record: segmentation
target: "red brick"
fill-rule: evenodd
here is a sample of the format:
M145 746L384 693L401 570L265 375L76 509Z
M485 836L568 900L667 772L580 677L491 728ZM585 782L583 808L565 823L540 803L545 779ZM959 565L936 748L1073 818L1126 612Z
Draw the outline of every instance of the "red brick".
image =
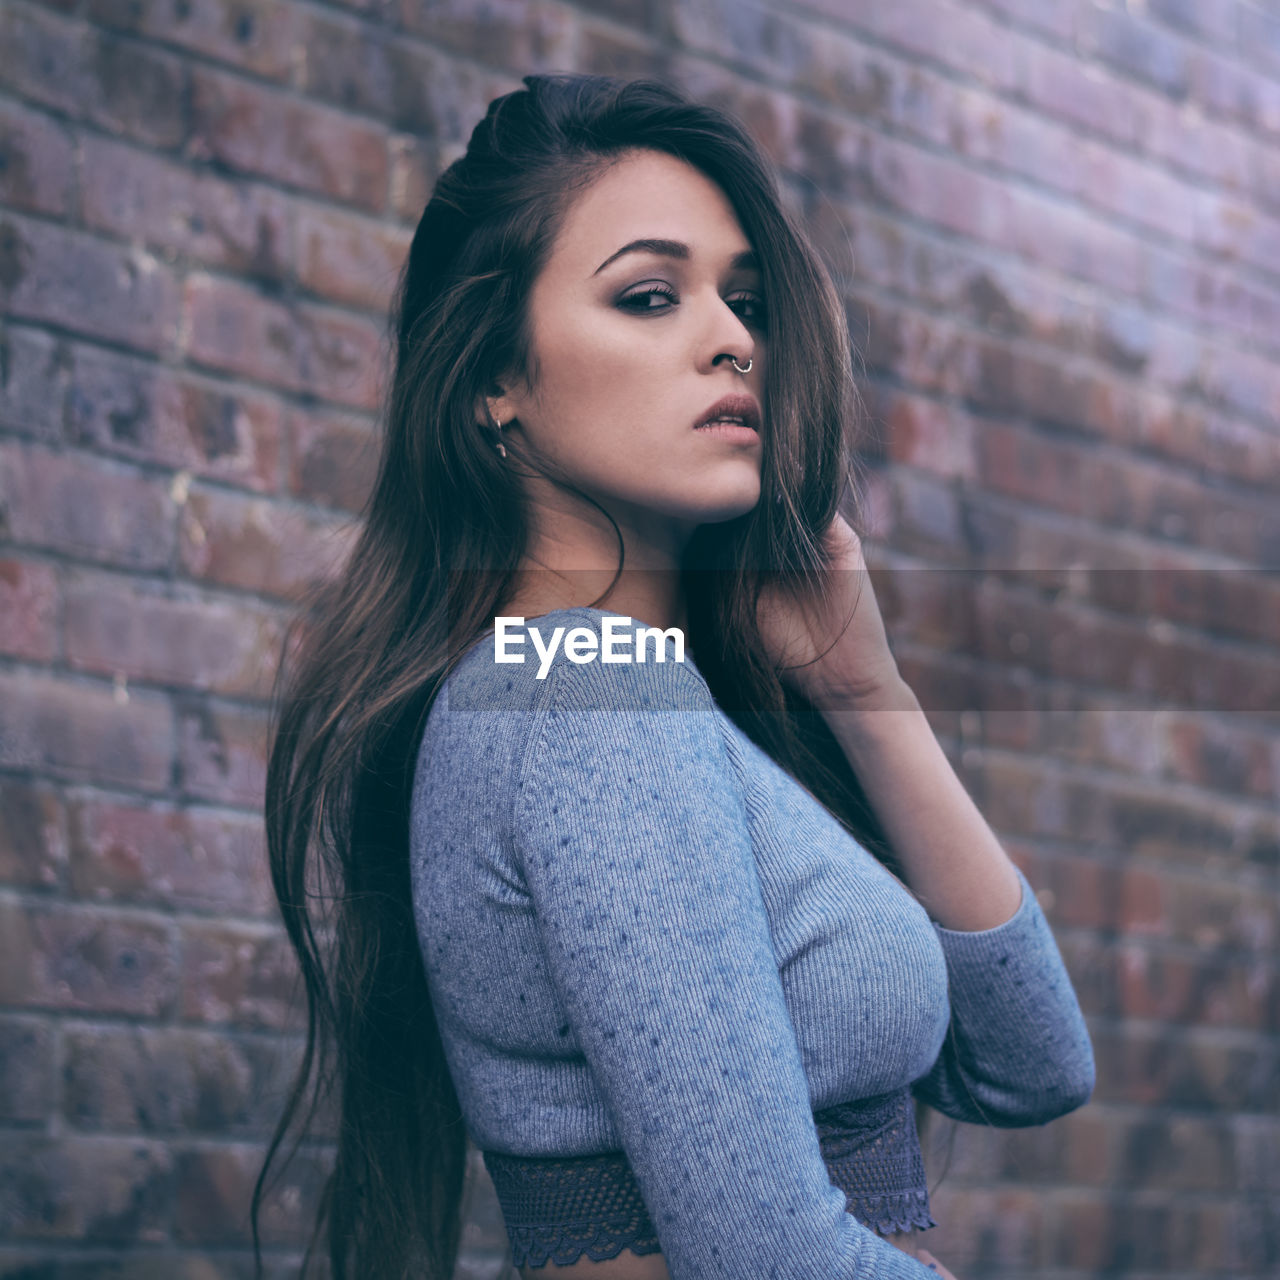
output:
M194 159L218 161L237 170L308 190L375 212L385 208L387 189L387 136L383 128L353 120L340 112L218 72L201 68L193 71L194 134L187 150Z
M0 427L51 441L58 439L62 431L70 358L65 344L39 331L16 326L0 326Z
M395 87L393 83L392 58L388 41L371 38L371 28L366 20L342 12L309 10L301 20L303 42L307 53L298 66L297 87L310 96L329 102L349 112L389 119L394 113ZM438 53L434 55L437 65L444 64L445 60Z
M300 590L330 574L346 552L356 529L353 521L326 519L295 507L277 507L264 500L246 498L210 489L192 492L183 513L180 555L185 572L202 581L250 590L292 600Z
M1280 138L1280 87L1273 78L1256 73L1236 60L1205 49L1199 49L1190 66L1191 96L1201 107L1253 130Z
M1071 514L1082 514L1085 502L1085 488L1082 478L1086 468L1096 465L1093 455L1077 446L987 420L977 433L977 464L985 489L1039 504L1047 504ZM1001 366L1016 378L1023 367L1016 361ZM991 378L987 384L994 389L1002 384L1002 378ZM999 406L1003 412L1016 407L1007 403Z
M238 916L270 916L274 909L260 818L221 810L139 805L88 796L73 800L69 809L71 891L78 897L107 902L133 903Z
M188 333L187 354L196 363L231 372L299 392L305 388L302 343L295 316L289 307L241 284L194 274L187 282L185 300Z
M1169 903L1170 930L1176 938L1207 950L1229 949L1247 952L1263 957L1274 955L1280 936L1280 904L1257 883L1202 877L1165 877L1164 893Z
M147 792L161 791L169 785L172 759L172 715L168 699L154 695L113 691L99 684L28 674L0 673L0 767L35 770L58 777L116 785Z
M1077 49L1100 58L1128 75L1144 80L1175 99L1185 98L1190 87L1191 62L1189 49L1185 41L1127 11L1108 11L1091 8L1081 11L1077 34Z
M246 286L194 275L187 281L186 302L189 329L188 354L193 361L291 390L367 410L377 405L382 327L371 320L312 305L287 305L265 298Z
M552 71L572 64L576 55L577 16L564 6L544 0L498 0L481 12L463 0L450 0L443 5L414 0L401 0L400 17L406 28L430 39L433 44L488 66L498 66L523 75L529 72ZM464 120L477 118L476 104L463 99L463 105L450 125L449 138ZM485 98L491 97L503 90L493 89Z
M261 0L196 0L178 7L155 0L88 0L87 15L94 23L150 37L215 60L226 62L268 79L287 80L299 55L300 17L295 5Z
M1264 960L1240 961L1212 954L1192 957L1124 942L1113 945L1086 941L1076 936L1064 936L1058 940L1085 1014L1156 1020L1167 1023L1262 1031L1271 1025L1269 1003L1274 999L1275 965Z
M959 504L955 490L950 484L927 473L903 468L895 471L892 476L893 493L897 508L895 519L898 546L909 552L934 555L951 560L958 559L963 543Z
M0 654L47 663L53 659L57 645L56 616L58 595L56 577L51 566L34 561L0 557Z
M265 1147L237 1144L186 1148L177 1158L175 1173L174 1239L186 1244L251 1244L249 1208L254 1186L265 1156ZM262 1246L304 1247L312 1228L323 1183L331 1167L332 1159L304 1149L291 1158L286 1168L278 1155L269 1194L265 1194L259 1222Z
M1168 727L1170 775L1178 780L1224 792L1248 793L1268 800L1280 791L1280 750L1274 740L1246 723L1236 724L1236 716L1227 721L1186 715L1176 717Z
M0 293L11 316L58 325L85 335L152 352L168 351L176 340L180 298L173 274L154 257L141 250L105 243L91 236L13 215L0 216Z
M61 216L66 212L72 168L72 148L66 132L47 116L27 110L12 102L0 102L0 202L12 208Z
M14 543L57 551L76 558L131 567L142 570L166 568L170 562L175 538L175 505L164 484L133 469L80 452L54 452L41 447L0 441L0 505L6 534Z
M1276 863L1275 836L1245 819L1248 813L1206 792L1192 800L1164 793L1154 787L1138 791L1116 786L1098 797L1099 819L1107 822L1113 843L1134 853L1219 871L1239 859L1265 867Z
M1042 1256L1047 1214L1046 1200L1042 1189L1002 1187L982 1190L963 1188L947 1179L930 1191L931 1211L939 1226L929 1230L925 1247L957 1276L986 1275L1003 1266L1023 1275L1038 1270Z
M1094 1101L1219 1111L1273 1112L1280 1099L1280 1052L1260 1038L1233 1035L1224 1043L1222 1032L1213 1029L1172 1027L1156 1024L1133 1026L1100 1024L1090 1028L1098 1067Z
M234 1025L244 1029L305 1030L306 1016L295 955L282 928L192 921L183 924L181 999L181 1017L194 1022Z
M248 696L267 697L283 636L283 622L277 612L244 600L195 596L187 589L176 595L172 587L130 583L113 576L80 573L68 578L65 593L66 660L73 668L106 675L124 674L129 680Z
M1274 76L1280 73L1280 16L1260 5L1251 4L1236 7L1239 30L1239 43L1241 52L1261 70Z
M68 435L76 445L142 462L150 462L232 482L254 490L269 492L277 487L282 429L282 409L275 397L190 376L176 376L167 369L82 346L75 351L68 405Z
M170 928L150 920L67 905L40 905L0 901L0 1000L7 1006L159 1017L169 1013L177 990L177 975Z
M370 421L352 414L336 415L294 411L289 416L290 462L290 491L301 499L354 511L361 511L373 485L378 461L379 440Z
M1280 473L1280 439L1262 427L1244 421L1231 413L1156 395L1143 395L1137 403L1140 416L1140 441L1143 447L1189 466L1202 466L1227 479L1254 486Z
M62 886L67 858L67 844L63 806L59 794L47 786L14 778L0 778L0 883L10 886L45 889Z
M927 0L910 0L895 6L852 10L840 0L806 0L806 8L830 18L836 25L864 34L925 62L940 62L973 75L984 83L1005 87L1013 86L1016 64L1007 30L978 10L952 5L941 7L929 4Z
M1240 194L1259 196L1267 191L1265 167L1271 154L1258 140L1221 121L1153 95L1148 100L1139 147L1170 166L1211 180L1212 184Z
M67 1133L54 1138L41 1134L10 1135L0 1155L0 1183L11 1189L0 1212L0 1230L7 1239L17 1241L73 1241L103 1245L153 1245L166 1241L172 1208L173 1160L161 1144L113 1137L86 1138Z
M1242 1190L1259 1190L1269 1192L1280 1190L1280 1126L1274 1116L1247 1116L1238 1118L1235 1128L1235 1142L1239 1184Z
M1040 745L1056 755L1092 766L1153 779L1164 775L1167 758L1167 712L1159 709L1109 705L1100 700L1090 700L1082 705L1057 709L1044 719L1045 735Z
M1171 0L1148 0L1147 10L1151 17L1186 35L1235 46L1239 6L1231 0Z
M1108 68L1083 61L1070 50L1010 35L1019 51L1022 74L1017 90L1023 99L1056 118L1125 144L1132 144L1145 133L1149 120L1160 104L1153 92L1127 81Z
M1087 1107L1064 1116L1048 1125L993 1134L997 1156L989 1177L1024 1184L1066 1183L1078 1185L1104 1186L1113 1183L1117 1164L1118 1126L1115 1118L1094 1107Z
M389 211L400 220L417 226L441 170L435 148L422 138L405 135L393 135L388 144L390 170L389 181Z
M1144 621L1125 619L1099 612L1078 610L999 589L985 581L975 591L981 654L994 661L1012 661L1036 673L1087 686L1127 691L1147 699L1189 708L1228 711L1280 705L1280 664L1261 653L1246 656L1225 653L1207 641L1166 633ZM1140 587L1143 579L1131 576L1130 584Z
M1123 466L1099 466L1092 471L1086 513L1101 523L1120 525L1153 536L1191 543L1206 550L1218 551L1254 566L1270 563L1274 547L1280 544L1280 516L1273 504L1240 490L1227 494L1134 460Z
M1053 895L1053 922L1056 926L1100 929L1112 934L1129 936L1150 935L1167 937L1171 932L1165 900L1166 879L1145 870L1065 853L1047 860L1047 884Z
M176 147L186 135L185 100L186 70L180 61L170 56L17 0L0 11L0 87L98 126L161 147Z
M1196 386L1204 397L1219 406L1266 423L1272 419L1276 397L1280 395L1280 379L1274 357L1248 350L1244 343L1220 347L1214 351L1212 359L1204 361L1196 376L1188 379L1188 385ZM1273 248L1264 249L1270 261L1280 260L1280 239Z
M945 478L960 477L976 479L973 419L953 405L914 395L907 390L888 389L873 401L875 416L882 422L887 438L889 456L892 460L923 468Z
M52 1026L26 1018L0 1016L0 1121L8 1126L46 1122L53 1111L55 1074L54 1055L54 1030Z
M887 627L895 638L943 651L971 648L973 640L969 594L972 584L971 575L941 569L934 571L910 565L899 569L871 567L870 576L878 606Z
M299 203L296 216L297 236L296 272L299 283L316 295L335 302L386 313L411 241L411 231L336 210Z
M120 1261L119 1246L105 1245L81 1251L88 1256L73 1255L72 1260L59 1260L50 1264L50 1244L32 1243L25 1247L0 1248L0 1266L7 1268L6 1277L15 1275L23 1269L40 1271L56 1264L59 1280L116 1280L125 1275L144 1280L160 1277L167 1280L246 1280L255 1274L251 1251L247 1259L234 1253L221 1255L217 1263L210 1263L207 1253L189 1250L182 1251L161 1245L147 1247L145 1261L136 1262ZM295 1280L300 1251L292 1255L293 1261L272 1261L270 1252L263 1257L262 1280ZM318 1280L330 1280L329 1268L321 1262L314 1269ZM74 0L49 0L51 4L64 5Z
M179 706L179 786L182 794L216 803L248 808L260 813L264 797L268 724L266 710L252 710L205 699L192 699Z
M181 1028L73 1025L66 1029L63 1107L67 1120L79 1130L107 1130L148 1134L212 1133L220 1137L269 1137L284 1104L285 1068L294 1066L277 1041Z
M285 196L261 184L231 181L154 154L104 138L87 137L82 141L81 214L85 226L145 244L171 261L176 258L220 268L274 285L286 280L292 254L289 203Z
M1088 1269L1109 1265L1112 1259L1122 1258L1141 1273L1207 1268L1234 1271L1248 1265L1239 1244L1249 1234L1243 1229L1248 1217L1237 1202L1206 1201L1174 1196L1159 1200L1112 1188L1092 1196L1074 1191L1062 1197L1058 1209L1056 1228L1050 1244L1052 1258L1062 1267Z

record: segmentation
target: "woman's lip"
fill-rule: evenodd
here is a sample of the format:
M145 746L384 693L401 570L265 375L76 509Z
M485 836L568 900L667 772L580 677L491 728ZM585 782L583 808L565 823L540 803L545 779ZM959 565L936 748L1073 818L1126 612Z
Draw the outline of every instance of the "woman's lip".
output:
M759 442L759 434L752 428L743 424L717 421L694 429L698 433L709 434L728 441L749 444Z

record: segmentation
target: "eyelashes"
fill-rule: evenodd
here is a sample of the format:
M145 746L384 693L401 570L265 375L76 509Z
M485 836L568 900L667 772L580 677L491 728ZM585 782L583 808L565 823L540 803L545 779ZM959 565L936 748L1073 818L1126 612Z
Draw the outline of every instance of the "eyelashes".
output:
M666 287L652 287L626 296L617 303L621 309L637 314L661 314L672 308L668 306L658 307L632 305L638 300L646 300L656 295L668 299L671 304L677 301L676 294ZM763 300L753 295L729 300L755 308L755 315L744 317L745 322L763 326L767 315L767 308Z

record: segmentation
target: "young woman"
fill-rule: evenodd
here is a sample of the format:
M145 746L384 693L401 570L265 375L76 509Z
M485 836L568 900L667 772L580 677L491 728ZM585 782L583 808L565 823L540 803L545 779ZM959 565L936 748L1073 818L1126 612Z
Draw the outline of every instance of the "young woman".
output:
M485 1153L521 1275L653 1280L950 1276L919 1242L931 1219L912 1102L976 1124L1039 1125L1085 1103L1094 1084L1092 1048L1072 987L1036 898L953 774L888 647L847 501L857 408L843 308L818 256L781 201L777 177L739 122L657 81L555 74L495 100L426 206L402 277L383 454L359 541L343 574L314 600L283 672L267 782L268 838L276 889L310 997L308 1049L254 1196L254 1227L268 1167L312 1075L337 1113L337 1158L321 1204L333 1277L450 1277L457 1251L467 1138ZM313 922L309 901L334 904Z

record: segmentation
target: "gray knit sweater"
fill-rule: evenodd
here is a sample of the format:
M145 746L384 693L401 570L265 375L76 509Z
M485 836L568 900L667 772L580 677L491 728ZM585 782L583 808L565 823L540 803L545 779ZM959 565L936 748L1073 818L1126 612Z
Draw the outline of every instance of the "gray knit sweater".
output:
M956 1119L1007 1126L1043 1124L1087 1102L1095 1080L1090 1037L1051 931L1024 876L1022 905L1004 924L978 932L950 931L719 709L692 658L641 663L572 662L561 652L545 671L530 643L524 664L496 663L492 630L465 655L438 695L424 731L413 788L411 869L417 926L438 1024L470 1137L482 1151L543 1156L625 1151L674 1280L896 1280L935 1275L852 1217L820 1156L815 1110L903 1088ZM600 630L607 611L579 608L527 620L547 636L555 625Z

